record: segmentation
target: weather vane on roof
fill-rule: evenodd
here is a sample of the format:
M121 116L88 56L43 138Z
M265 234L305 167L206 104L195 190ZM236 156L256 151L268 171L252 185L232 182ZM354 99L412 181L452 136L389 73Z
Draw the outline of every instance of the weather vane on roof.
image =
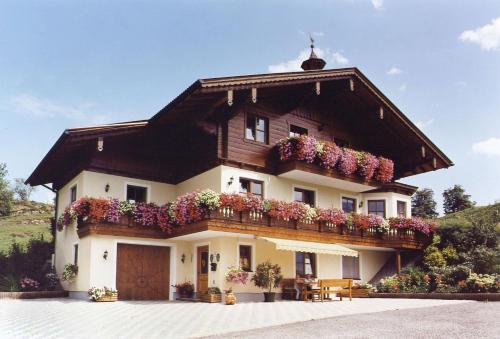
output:
M314 49L314 40L311 34L309 34L309 36L311 43L311 49Z

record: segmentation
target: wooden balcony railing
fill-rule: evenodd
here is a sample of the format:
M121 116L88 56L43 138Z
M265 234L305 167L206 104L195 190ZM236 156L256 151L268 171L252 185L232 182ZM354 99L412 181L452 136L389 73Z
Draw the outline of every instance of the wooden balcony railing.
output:
M226 208L210 212L204 219L192 224L188 224L180 227L174 227L171 233L163 232L157 227L146 227L138 225L130 218L122 217L119 223L104 223L94 224L84 223L78 226L78 233L80 237L94 234L163 239L181 237L189 234L206 231L216 231L247 234L257 236L273 237L316 242L349 244L354 245L406 249L421 249L429 243L431 237L408 229L392 229L383 233L373 228L362 230L351 227L334 225L326 222L308 222L271 218L266 213L256 212L237 212Z

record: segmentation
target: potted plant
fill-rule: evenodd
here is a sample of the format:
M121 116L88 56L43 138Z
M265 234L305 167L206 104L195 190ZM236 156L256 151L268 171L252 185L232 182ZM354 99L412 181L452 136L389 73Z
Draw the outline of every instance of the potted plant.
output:
M176 288L180 295L181 300L182 299L187 298L192 298L194 293L194 284L189 281L185 281L185 282L179 284L173 285L172 286Z
M96 302L113 302L118 300L118 291L108 287L100 288L93 287L88 290L89 299Z
M272 291L273 288L277 288L281 282L283 278L281 271L281 267L276 264L272 264L269 260L263 263L262 263L257 266L255 274L252 278L256 286L268 290L267 292L264 292L264 296L265 302L275 302L275 292Z
M68 283L72 283L75 279L78 272L78 267L77 265L68 263L68 264L65 265L64 268L62 275L62 280L68 282Z
M209 287L206 293L204 293L200 294L200 299L202 302L213 303L220 303L221 301L221 292L219 288L217 287Z
M248 280L248 272L245 271L238 267L230 266L225 274L226 282L234 284L245 284ZM234 305L236 301L236 297L232 290L232 286L225 291L225 301L226 305Z
M366 283L356 282L352 287L351 291L352 295L352 297L369 297L369 293L373 290L373 286L370 284ZM348 290L346 290L345 293L348 294Z

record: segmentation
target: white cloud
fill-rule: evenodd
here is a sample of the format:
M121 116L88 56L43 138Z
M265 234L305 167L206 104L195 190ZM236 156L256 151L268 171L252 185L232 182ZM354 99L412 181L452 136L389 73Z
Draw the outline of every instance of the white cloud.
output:
M331 56L334 62L339 65L347 65L349 62L349 60L344 56L340 53L339 52L335 52L331 54Z
M480 45L481 49L486 50L496 50L500 49L500 17L493 19L491 23L473 30L467 30L461 33L459 37L460 41L466 42L475 43Z
M85 103L77 107L68 106L59 104L47 99L40 98L32 95L23 93L14 96L10 99L9 108L16 113L29 115L41 118L60 118L77 121L85 121L97 124L105 123L109 120L110 114L106 114L91 112L95 105L94 103Z
M297 58L276 64L270 65L268 67L268 71L272 73L284 72L299 71L301 70L301 65L303 61L309 58L310 52L309 48L301 51L297 57ZM333 52L328 49L315 48L314 50L316 54L319 58L323 58L327 63L331 65L344 66L349 64L349 60L345 56L339 52Z
M389 75L398 75L402 73L402 70L397 67L394 67L394 66L388 70L387 73Z
M407 88L407 85L406 84L402 84L399 88L399 91L402 92L406 92Z
M474 153L475 153L500 156L500 138L498 138L492 137L488 139L483 141L477 142L472 145L472 149Z
M433 118L425 121L418 121L414 124L420 129L424 129L429 126L433 124L434 123L434 119Z
M376 10L380 10L383 9L383 0L371 0L371 2L373 6Z

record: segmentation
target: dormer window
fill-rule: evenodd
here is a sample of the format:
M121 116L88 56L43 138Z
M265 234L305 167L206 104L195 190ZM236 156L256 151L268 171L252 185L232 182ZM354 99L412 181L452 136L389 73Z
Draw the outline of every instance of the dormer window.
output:
M303 135L308 135L308 130L305 128L294 125L290 125L289 136L290 137L297 137Z
M261 117L253 115L247 115L246 120L245 138L254 141L262 143L268 143L268 119Z

